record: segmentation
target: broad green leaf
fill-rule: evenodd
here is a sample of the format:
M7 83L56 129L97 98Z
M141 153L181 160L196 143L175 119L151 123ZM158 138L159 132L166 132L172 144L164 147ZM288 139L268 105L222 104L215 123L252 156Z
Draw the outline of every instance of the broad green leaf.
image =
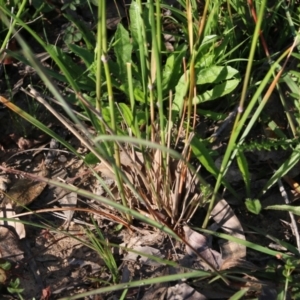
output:
M86 164L91 165L95 164L99 162L99 159L91 152L89 153L85 156L84 161Z
M235 31L234 30L232 27L232 29L225 33L224 36L218 38L218 39L215 43L213 52L216 57L216 63L221 63L222 61L226 61L226 57L232 50L232 52L234 51L233 48L229 47L229 43L231 38L230 33ZM216 44L217 42L217 46Z
M258 215L261 211L261 204L259 200L260 199L246 199L245 203L247 210L254 214Z
M178 114L178 112L180 117L182 112L183 107L184 99L187 93L189 86L189 81L185 79L188 78L189 78L189 74L183 74L179 80L179 81L175 88L175 95L172 106L172 110L173 114L172 119L174 121Z
M141 34L141 28L142 24L140 7L139 6L136 2L137 1L132 1L129 11L130 17L130 30L132 38L132 41L134 48L138 47L139 42Z
M195 69L202 68L207 68L215 63L215 54L211 54L208 52L209 53L205 53L202 57L201 55L201 60L196 62L195 67Z
M109 106L103 106L102 109L102 116L105 122L109 124L111 123L111 119L110 108ZM123 118L118 110L116 110L115 117L117 123L119 123L123 121ZM118 132L121 136L123 133L122 128L123 127L119 126L117 128L117 134Z
M142 111L139 111L137 112L138 124L140 126L145 124L146 123L146 119L145 112L141 110Z
M140 89L142 88L136 87L134 89L134 99L141 102L144 102L144 94L142 90Z
M196 54L195 65L195 69L202 67L208 68L209 67L213 64L215 64L215 55L213 52L213 43L219 38L215 35L208 35L210 36L205 36Z
M170 77L174 69L175 63L175 55L174 53L167 57L166 63L163 70L163 77L162 86L163 90L168 90L169 83L170 79Z
M233 80L228 80L222 83L217 85L212 89L207 91L200 95L196 96L193 100L193 104L197 104L216 99L222 97L231 92L236 88L240 81L241 80L235 79L231 79Z
M203 39L201 47L203 44L203 46L205 45L209 45L215 41L217 41L215 40L219 37L217 35L213 34L209 35L206 35Z
M163 80L162 85L163 93L168 96L169 90L173 90L176 85L182 74L182 67L181 69L182 61L183 58L186 54L187 47L186 45L182 45L178 47L178 49L168 56L163 72Z
M229 66L211 66L211 67L204 69L199 70L197 73L196 84L198 85L203 84L214 83L218 83L222 81L234 78L235 76L239 74L238 70L235 69Z
M299 216L300 216L300 208L299 206L283 205L273 205L265 207L265 209L270 210L270 209L274 210L287 211Z
M3 261L3 263L0 263L0 268L2 268L3 270L7 270L6 271L11 269L11 263L7 261Z
M119 75L121 80L124 81L124 80L127 76L127 74L126 63L131 62L132 44L130 40L128 31L124 28L122 24L118 24L118 26L115 34L115 38L116 42L115 41L114 49L116 56L119 69Z
M133 48L137 55L137 69L138 73L136 77L140 80L142 86L143 96L142 102L146 102L146 95L148 72L147 64L148 56L148 50L146 45L148 44L145 30L147 29L145 11L148 10L144 7L142 12L140 6L137 2L133 0L131 3L129 11L130 17L130 30L132 41Z
M131 109L124 103L119 103L119 106L127 126L128 127L131 129L134 134L135 135L136 135L136 131L134 125L133 119L133 115Z

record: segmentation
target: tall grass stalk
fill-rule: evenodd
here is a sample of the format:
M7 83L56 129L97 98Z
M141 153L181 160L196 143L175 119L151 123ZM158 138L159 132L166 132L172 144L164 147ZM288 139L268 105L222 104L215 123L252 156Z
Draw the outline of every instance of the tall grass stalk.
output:
M161 68L162 64L161 59L161 29L157 30L158 28L158 24L161 24L160 19L160 13L155 16L154 11L154 7L153 0L150 0L149 7L151 25L152 45L152 61L151 66L153 66L156 72L155 78L152 77L149 83L149 88L152 92L154 82L156 82L157 96L157 104L159 113L160 135L160 143L165 146L165 119L163 102L162 85L162 72ZM160 12L160 1L156 1L156 12ZM163 162L165 167L165 158L163 154ZM153 122L156 120L152 120Z
M145 128L147 138L149 139L149 137L152 132L151 127L149 131L149 116L148 85L148 79L150 75L149 55L147 47L147 41L144 21L142 17L142 4L141 0L136 0L138 1L133 1L130 7L130 11L131 19L137 21L133 25L132 21L130 25L132 31L136 31L137 35L138 53L138 59L139 67L141 74L141 79L143 91L143 96L145 105L145 109L146 129ZM154 113L154 100L150 104L150 113L153 119Z
M101 98L102 92L101 94L102 89L101 84L102 86L102 77L101 79L102 71L102 61L101 63L102 51L103 47L102 43L107 44L106 37L106 27L105 29L106 21L106 12L105 8L106 6L106 2L101 0L98 4L98 12L97 33L97 37L96 54L95 52L96 58L96 109L101 112ZM104 129L102 124L103 133Z
M236 141L240 132L237 127L239 126L240 131L243 125L250 113L249 109L245 111L243 120L240 122L241 115L245 109L244 106L245 101L253 62L254 55L256 51L258 38L259 38L259 33L261 29L261 25L263 20L266 4L266 0L262 0L259 11L259 14L252 40L249 56L247 67L244 80L243 85L241 96L238 108L237 114L233 128L222 162L215 186L211 201L209 205L208 212L204 221L203 226L205 229L207 226L210 214L215 204L216 199L222 180L228 169L230 164L233 159L232 154L236 146ZM251 103L252 108L257 100L252 98ZM265 80L264 88L267 83Z
M137 112L137 104L134 98L134 90L132 78L132 65L129 61L126 66L127 66L127 72L128 84L129 96L130 106L132 111L133 121L132 119L134 130L134 132L133 132L136 137L141 138L141 134L138 123ZM141 149L143 148L141 147L140 147Z
M12 22L6 27L8 27L8 31L3 41L0 49L0 53L5 49L13 32L18 21L18 20L23 12L24 12L26 4L27 4L27 0L23 0L20 5L17 13L14 18L14 16L12 15L10 15ZM2 7L5 8L5 4L1 4Z

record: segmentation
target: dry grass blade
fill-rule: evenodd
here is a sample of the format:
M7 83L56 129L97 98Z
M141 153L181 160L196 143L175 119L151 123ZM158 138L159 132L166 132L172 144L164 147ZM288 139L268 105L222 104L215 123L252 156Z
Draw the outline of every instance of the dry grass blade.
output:
M30 91L30 95L37 100L49 110L67 129L74 134L75 138L76 136L80 142L105 164L107 168L111 170L113 173L113 171L111 167L107 161L96 151L95 150L94 146L89 142L92 140L92 136L90 134L84 127L81 123L80 130L81 128L81 133L76 130L75 127L77 127L64 117L58 112L46 101L45 100L38 91L36 91L33 87L29 85Z

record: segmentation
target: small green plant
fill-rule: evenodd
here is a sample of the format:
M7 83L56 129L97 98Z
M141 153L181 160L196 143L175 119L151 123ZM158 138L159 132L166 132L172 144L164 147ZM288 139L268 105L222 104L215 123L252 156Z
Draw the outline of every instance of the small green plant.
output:
M78 6L82 4L82 0L73 0L69 2L64 4L61 8L61 10L71 9L71 10L75 11Z
M261 204L259 200L260 199L246 199L245 202L246 207L248 210L249 211L253 213L254 214L258 215L261 211Z
M12 294L16 294L19 298L19 299L23 300L24 299L22 295L22 292L25 290L22 288L20 288L20 279L18 278L14 279L16 280L11 280L8 287L7 288L8 292Z
M9 278L8 273L11 268L11 264L7 261L5 261L0 264L0 289L2 289L5 285L6 287L7 282Z
M114 284L115 284L119 283L120 277L118 267L115 259L113 254L112 247L110 246L108 241L104 237L99 228L96 224L94 220L92 219L93 224L95 225L96 231L95 233L88 229L86 229L86 233L88 238L90 241L91 245L95 251L99 254L99 256L104 262L109 271L109 274L111 274L111 279Z
M78 31L74 25L71 25L67 27L64 33L64 42L67 44L75 43L80 41L82 38L82 33Z

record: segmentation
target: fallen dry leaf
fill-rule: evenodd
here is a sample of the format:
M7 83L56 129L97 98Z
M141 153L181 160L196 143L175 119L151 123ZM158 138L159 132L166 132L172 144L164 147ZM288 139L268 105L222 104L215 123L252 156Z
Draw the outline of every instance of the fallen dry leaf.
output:
M227 234L242 240L246 240L243 229L239 220L230 206L225 199L220 199L216 204L211 213L211 216L218 226L220 228ZM235 242L229 241L221 245L222 253L222 257L224 261L228 258L241 259L245 259L246 255L246 247L243 245Z
M13 231L6 227L2 226L0 226L0 257L3 258L9 258L10 261L17 262L24 258L23 252L20 247L19 241L17 236Z
M188 255L192 256L196 256L198 252L200 257L205 259L208 263L216 269L220 269L221 266L223 262L222 257L220 253L212 249L208 246L208 239L203 235L202 234L191 229L187 226L184 226L185 237L187 242L197 251L197 253L194 252L192 248L187 245L186 246L186 251Z
M32 202L39 196L46 186L47 184L46 182L38 181L26 178L22 178L17 180L17 182L11 187L9 191L6 195L2 202L2 206L6 206L9 202L18 214L24 208L24 206L28 205ZM38 176L45 177L49 174L48 170L43 168L42 170L37 173Z

